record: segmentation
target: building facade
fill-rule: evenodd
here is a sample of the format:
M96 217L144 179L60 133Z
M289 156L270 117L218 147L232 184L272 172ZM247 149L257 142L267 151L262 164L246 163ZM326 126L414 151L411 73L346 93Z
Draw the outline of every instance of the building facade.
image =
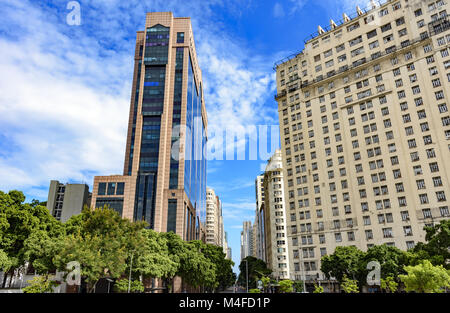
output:
M240 241L241 247L241 260L249 256L253 256L253 229L252 222L250 221L244 221L243 224L243 229L241 232L241 237Z
M146 14L145 31L137 32L134 60L134 73L129 116L128 133L123 175L94 177L92 207L102 207L108 205L119 212L123 217L138 221L146 221L152 229L161 232L174 232L186 240L198 239L205 240L204 224L206 219L206 163L207 117L203 93L202 74L198 63L190 18L175 18L170 11Z
M221 202L218 196L216 195L214 190L210 188L207 188L206 209L206 243L216 245L222 247L223 245L223 220L222 215Z
M47 208L51 215L62 222L66 222L72 216L80 214L85 205L90 207L91 196L88 185L84 184L63 184L53 179L50 183L47 204Z
M254 225L254 256L259 259L266 261L265 254L264 231L264 185L263 187L264 181L264 175L259 175L255 180L255 185L256 205Z
M373 245L388 244L404 250L412 248L416 243L425 241L424 227L449 218L450 161L450 115L448 109L450 94L450 27L448 13L450 9L448 2L425 0L378 1L365 10L358 9L352 17L344 15L344 20L324 29L319 26L319 32L306 41L304 50L276 64L277 80L277 94L284 172L289 242L293 245L290 254L295 278L325 279L320 270L320 257L333 253L337 246L353 245L365 250Z
M282 155L281 150L276 150L273 156L269 159L264 176L263 188L265 193L264 202L264 232L265 258L267 265L272 271L272 276L276 279L282 280L291 278L289 256L289 243L287 235L286 216L286 211L284 188Z

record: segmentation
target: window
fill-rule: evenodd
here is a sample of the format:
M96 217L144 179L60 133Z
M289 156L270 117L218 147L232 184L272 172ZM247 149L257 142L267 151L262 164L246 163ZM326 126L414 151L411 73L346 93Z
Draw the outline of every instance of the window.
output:
M107 191L107 195L115 195L116 183L109 182L111 183L108 183Z
M98 186L98 195L106 195L106 183L99 183Z
M124 195L124 191L125 183L121 182L120 182L118 183L117 184L116 195Z
M392 228L383 228L383 237L386 238L392 238L393 236Z
M422 213L424 218L426 219L428 218L432 218L432 216L431 209L422 209Z
M403 211L401 212L400 212L402 220L403 221L409 221L409 212L407 211Z
M178 32L177 35L177 43L184 43L184 39L185 33L183 32Z

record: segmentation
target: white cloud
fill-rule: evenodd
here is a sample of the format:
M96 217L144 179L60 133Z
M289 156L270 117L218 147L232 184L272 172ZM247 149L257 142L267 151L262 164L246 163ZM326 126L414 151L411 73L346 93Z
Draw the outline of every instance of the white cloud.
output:
M273 16L276 18L280 18L285 16L285 13L282 5L278 2L276 3L275 4L273 10Z
M223 7L238 16L250 2L217 0L196 2L188 2L175 0L135 1L101 0L81 3L82 25L78 27L65 25L65 6L45 9L35 2L6 0L2 5L4 20L0 28L0 126L0 190L20 189L32 196L43 198L43 192L51 179L92 183L93 176L118 174L122 173L130 98L135 32L144 28L145 11L165 11L175 7L174 16L191 16L205 88L205 97L209 118L209 126L220 128L230 126L238 128L253 123L277 123L277 111L262 105L268 97L272 97L274 90L274 73L265 66L273 60L256 55L238 38L231 38L223 28L220 20L213 18L216 7Z
M303 8L308 1L309 0L289 0L290 2L290 9L289 14L291 15L295 14L295 13Z

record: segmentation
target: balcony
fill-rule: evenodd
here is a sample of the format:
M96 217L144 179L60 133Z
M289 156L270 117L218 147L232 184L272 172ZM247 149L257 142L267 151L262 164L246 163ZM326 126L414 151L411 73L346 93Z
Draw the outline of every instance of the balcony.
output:
M286 96L287 94L286 90L282 90L284 91L281 91L281 93L277 94L274 96L275 100L277 100L277 101Z
M435 35L443 32L449 29L450 29L450 23L449 18L450 17L446 16L438 19L429 23L429 30L432 35Z

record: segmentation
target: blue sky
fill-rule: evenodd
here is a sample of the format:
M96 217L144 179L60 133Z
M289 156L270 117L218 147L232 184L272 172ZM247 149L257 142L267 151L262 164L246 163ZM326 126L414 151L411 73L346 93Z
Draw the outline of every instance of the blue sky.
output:
M70 26L66 22L68 0L2 0L0 6L0 111L0 190L20 189L24 191L29 199L46 200L50 179L57 179L63 182L84 182L92 186L93 175L122 174L131 86L136 31L144 29L145 13L149 11L172 11L176 17L191 16L199 61L202 71L209 122L209 127L243 129L251 125L278 125L277 107L273 97L275 90L273 63L303 48L303 39L317 31L317 25L328 26L330 18L340 21L343 12L353 13L357 3L364 5L370 1L336 0L282 0L278 1L248 0L126 0L79 0L81 11L81 26ZM243 220L254 220L255 200L254 180L265 163L262 159L255 161L209 161L208 166L208 186L214 188L223 202L224 221L237 270L240 259L240 233Z

